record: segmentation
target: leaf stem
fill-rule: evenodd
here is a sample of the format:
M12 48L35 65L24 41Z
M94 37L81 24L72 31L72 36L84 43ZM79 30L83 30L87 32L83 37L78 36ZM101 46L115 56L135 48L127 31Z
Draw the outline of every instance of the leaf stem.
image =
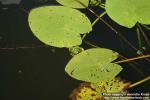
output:
M138 68L138 66L142 67L143 66L138 63L134 61L131 63L127 62L128 64L140 74L141 74L142 77L144 77L144 73ZM125 60L129 59L121 55L119 55L121 59Z
M91 46L96 48L100 48L100 47L95 45L88 41L84 40L85 43Z
M150 57L150 53L149 55L145 55L132 58L130 58L128 59L115 62L113 63L119 64L117 63L122 63L132 61L140 59L146 58Z
M137 24L138 27L141 32L141 33L145 39L145 40L149 46L150 48L150 43L148 38L144 32L139 24Z
M92 24L93 27L100 19L101 18L106 14L106 11L104 11L104 12L100 14Z
M131 88L140 84L149 80L150 80L150 76L149 76L144 79L135 83L131 84L128 88Z
M140 32L139 28L136 29L136 30L138 42L139 50L142 48L142 44Z
M99 21L101 17L102 17L107 13L105 12L101 13L96 19L97 20L94 20L93 24L92 22L92 27ZM86 36L87 34L84 34L82 38L82 41Z
M150 27L146 26L147 25L142 25L143 27L150 31Z

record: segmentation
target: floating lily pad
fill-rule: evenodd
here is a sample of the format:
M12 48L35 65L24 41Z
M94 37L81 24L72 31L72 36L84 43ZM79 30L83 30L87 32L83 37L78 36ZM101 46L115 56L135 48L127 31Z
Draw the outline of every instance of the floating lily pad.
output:
M138 22L142 24L150 24L150 0L106 0L106 10L107 14L111 17L110 18L119 24L126 27L131 28Z
M29 25L32 31L37 38L46 44L51 46L60 47L70 47L74 46L79 45L83 42L82 41L80 34L82 34L90 32L92 29L91 23L87 17L82 13L79 11L68 7L60 6L45 6L43 7L36 8L32 10L31 9L28 20L29 21Z
M84 8L88 7L89 3L89 0L56 0L57 2L65 6L73 8Z
M110 80L114 78L122 69L120 65L112 63L111 62L116 59L117 59L118 55L118 53L112 51L112 50L101 48L96 48L92 49L86 50L76 55L70 60L65 69L66 72L72 77L76 79L88 82L96 83L95 82Z

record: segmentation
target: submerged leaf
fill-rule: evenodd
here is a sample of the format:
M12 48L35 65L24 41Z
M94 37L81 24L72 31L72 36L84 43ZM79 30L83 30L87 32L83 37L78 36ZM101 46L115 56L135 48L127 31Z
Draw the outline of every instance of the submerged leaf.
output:
M88 7L89 1L90 0L56 0L57 2L65 6L73 8L84 8Z
M95 83L91 83L91 87L95 89L96 91L102 95L102 93L121 93L126 92L128 87L129 87L130 84L131 83L124 80L119 79L121 78L114 78L114 79L107 81L103 81Z
M73 90L70 96L70 99L73 100L102 100L102 98L98 92L91 88L90 83L81 83L79 87Z
M29 21L29 25L32 31L37 38L46 44L57 47L70 47L78 45L80 45L82 41L80 34L82 34L90 32L93 29L89 20L84 14L77 10L70 8L62 6L45 6L43 7L36 8L32 10L31 9L28 20Z
M127 91L128 93L127 89L130 84L129 82L116 78L113 79L108 81L103 81L96 83L90 83L84 82L86 83L81 83L78 88L74 89L71 94L70 97L71 100L116 100L113 95L107 95L112 93L116 94L120 94L126 96ZM120 98L124 100L130 100L127 98Z
M112 19L113 20L119 24L126 27L131 28L138 22L142 24L150 24L150 0L106 0L106 11L107 13Z
M65 69L66 72L72 77L76 79L88 82L96 82L110 80L114 78L122 69L120 65L112 63L110 63L118 57L118 53L112 51L112 50L101 48L95 48L93 49L86 50L76 55L70 60Z

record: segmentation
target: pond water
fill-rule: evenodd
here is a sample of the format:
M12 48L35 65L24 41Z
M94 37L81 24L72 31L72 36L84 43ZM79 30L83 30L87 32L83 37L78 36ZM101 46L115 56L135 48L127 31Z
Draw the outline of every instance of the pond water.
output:
M38 2L35 0L23 0L18 4L19 0L15 2L9 2L9 0L5 3L1 0L0 9L0 81L0 100L68 100L68 97L71 91L79 85L80 81L73 79L65 73L64 68L67 63L71 57L67 49L62 49L51 47L47 47L36 38L32 33L28 25L28 13L32 8L44 5L49 5L58 4L53 0L37 0ZM123 42L123 48L120 41L120 40L113 31L111 31L104 23L100 22L93 28L93 32L87 36L86 40L92 43L101 47L108 48L116 51L126 57L132 57L137 56L136 52L131 48ZM143 76L141 75L130 66L127 64L121 64L125 69L120 73L120 77L121 77L129 81L134 82L138 81L144 78L148 75L150 71L148 67L149 67L149 62L148 64L145 60L141 60L137 62L144 67L138 66L140 70L144 72ZM135 28L129 29L122 27L111 21L109 17L105 15L104 19L108 21L111 25L120 31L133 45L137 46L137 38L135 32ZM150 91L149 83L146 82L130 90L132 92L146 92ZM95 19L95 16L86 10L83 10L92 21ZM88 44L83 43L83 48L92 48ZM100 13L97 8L92 8L98 13ZM146 54L149 50L147 47Z

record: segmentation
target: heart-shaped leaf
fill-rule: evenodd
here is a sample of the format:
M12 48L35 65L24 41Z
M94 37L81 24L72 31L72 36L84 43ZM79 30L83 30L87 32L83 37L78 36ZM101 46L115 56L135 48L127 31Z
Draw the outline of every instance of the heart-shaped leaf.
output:
M131 28L138 22L142 24L150 24L150 0L106 0L106 10L107 14L111 17L110 18L119 24L126 27Z
M86 50L76 55L70 60L65 69L66 72L72 77L76 79L88 82L96 83L95 82L110 80L112 79L122 70L121 66L117 64L111 63L113 60L117 59L118 55L118 53L112 51L112 50L101 48L95 48L87 50Z
M65 6L73 8L84 8L88 7L89 3L89 0L56 0L57 2Z
M79 11L68 7L60 6L45 6L43 7L36 8L32 10L31 9L28 20L29 21L29 25L32 31L37 38L46 44L57 47L70 47L74 46L79 45L83 42L82 41L80 34L82 34L90 32L92 29L91 23L87 17L82 13Z

